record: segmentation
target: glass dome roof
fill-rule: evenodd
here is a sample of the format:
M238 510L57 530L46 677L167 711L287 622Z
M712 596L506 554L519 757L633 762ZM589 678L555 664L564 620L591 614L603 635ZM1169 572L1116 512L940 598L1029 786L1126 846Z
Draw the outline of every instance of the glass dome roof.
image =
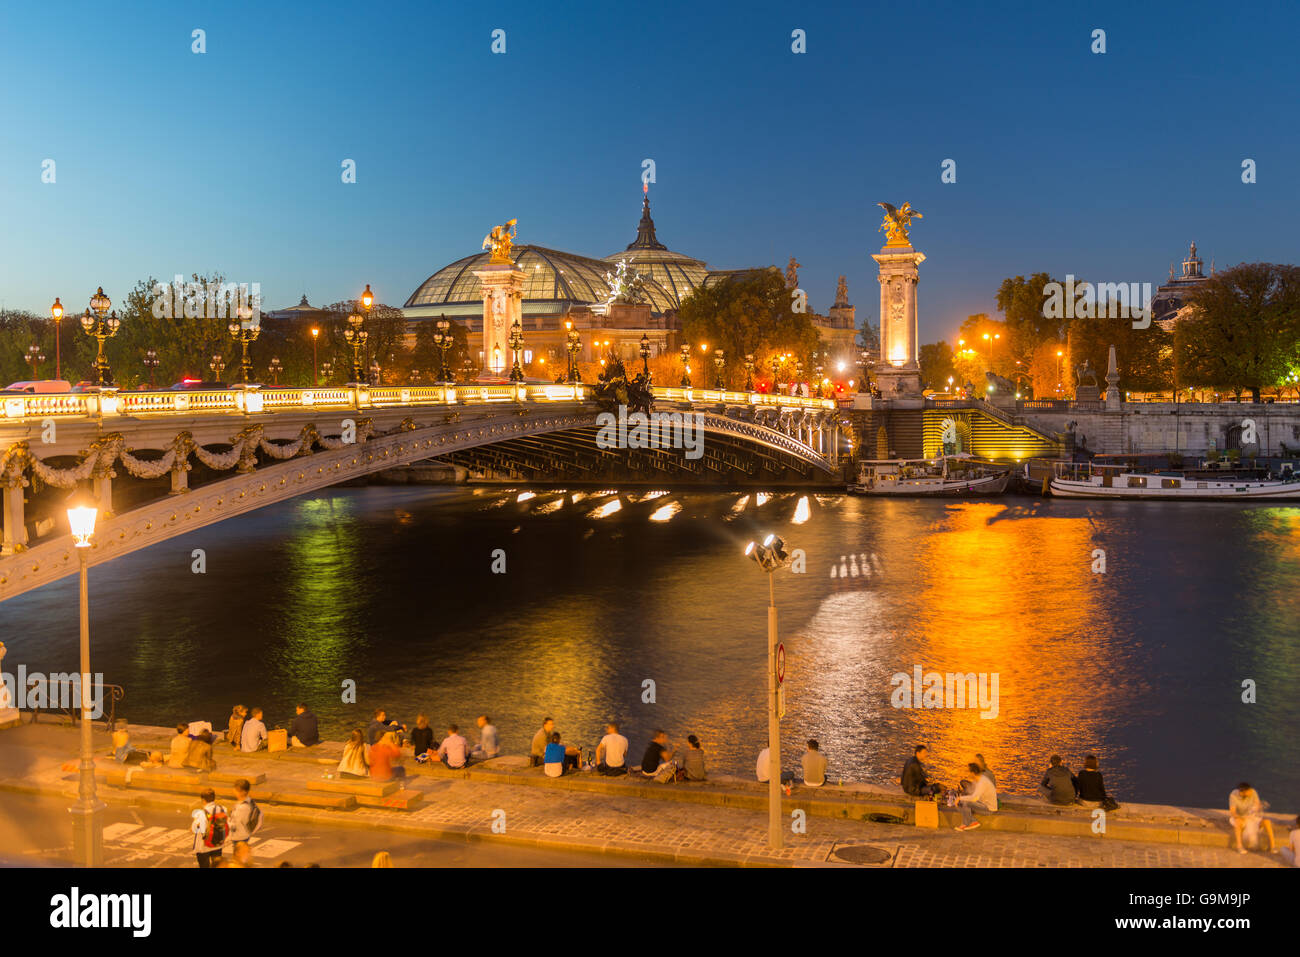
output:
M609 262L531 245L512 247L511 258L526 274L522 295L525 302L571 302L577 304L592 304L606 301L610 293L604 275L614 272ZM488 264L491 253L484 251L449 264L428 278L406 301L405 307L482 302L482 284L474 272ZM658 281L658 274L640 269L649 302L654 312L661 313L677 307L679 300Z

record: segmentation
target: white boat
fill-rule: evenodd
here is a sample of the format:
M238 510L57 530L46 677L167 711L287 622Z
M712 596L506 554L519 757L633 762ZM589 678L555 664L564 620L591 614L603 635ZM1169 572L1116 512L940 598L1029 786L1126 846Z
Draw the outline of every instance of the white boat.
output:
M1062 498L1245 501L1300 500L1300 480L1249 479L1226 476L1217 477L1179 471L1152 471L1130 466L1095 466L1058 463L1050 485L1051 495Z
M1011 469L1002 467L992 467L970 460L969 456L954 456L928 460L904 460L864 461L860 463L858 481L848 486L848 493L872 496L922 497L983 497L1000 495L1005 492L1011 476Z

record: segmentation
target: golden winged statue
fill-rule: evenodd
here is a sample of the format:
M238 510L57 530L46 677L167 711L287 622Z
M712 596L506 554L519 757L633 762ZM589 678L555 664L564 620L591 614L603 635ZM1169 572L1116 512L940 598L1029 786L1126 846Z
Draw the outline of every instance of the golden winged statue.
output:
M909 202L905 202L901 208L897 208L888 203L881 202L876 204L885 210L885 217L878 231L887 231L887 246L910 246L910 240L908 234L910 222L913 218L923 218L920 212L912 209Z
M516 227L517 219L511 219L503 225L493 227L489 235L485 237L481 249L491 249L490 264L508 264L512 262L510 254L517 231Z

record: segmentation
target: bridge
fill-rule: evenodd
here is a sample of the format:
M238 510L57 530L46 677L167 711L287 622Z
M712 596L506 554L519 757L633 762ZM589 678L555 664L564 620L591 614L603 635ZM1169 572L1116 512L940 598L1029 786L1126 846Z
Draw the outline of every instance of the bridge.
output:
M643 478L648 483L681 476L722 484L831 480L838 476L840 425L835 400L690 388L654 388L654 413L688 415L703 437L697 456L680 449L598 441L607 411L590 385L517 383L505 385L453 384L406 388L357 385L311 389L240 387L218 391L115 392L3 395L0 411L0 486L3 490L3 542L0 548L0 602L75 572L78 562L65 514L68 491L87 483L101 513L89 562L97 564L202 527L341 482L429 459L458 463L478 473L511 480Z

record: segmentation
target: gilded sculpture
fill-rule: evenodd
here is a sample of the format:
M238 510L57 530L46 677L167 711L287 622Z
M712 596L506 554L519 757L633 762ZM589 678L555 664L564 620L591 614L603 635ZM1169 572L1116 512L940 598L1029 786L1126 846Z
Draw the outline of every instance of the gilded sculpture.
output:
M888 203L881 202L876 204L885 210L885 217L878 231L885 231L887 236L887 246L902 247L910 247L910 241L908 231L911 220L915 218L923 218L920 212L912 209L909 202L905 202L902 207L897 208Z
M484 238L482 249L491 249L490 264L509 264L513 262L509 255L513 245L513 240L517 234L517 219L511 219L503 225L493 227L489 235Z

